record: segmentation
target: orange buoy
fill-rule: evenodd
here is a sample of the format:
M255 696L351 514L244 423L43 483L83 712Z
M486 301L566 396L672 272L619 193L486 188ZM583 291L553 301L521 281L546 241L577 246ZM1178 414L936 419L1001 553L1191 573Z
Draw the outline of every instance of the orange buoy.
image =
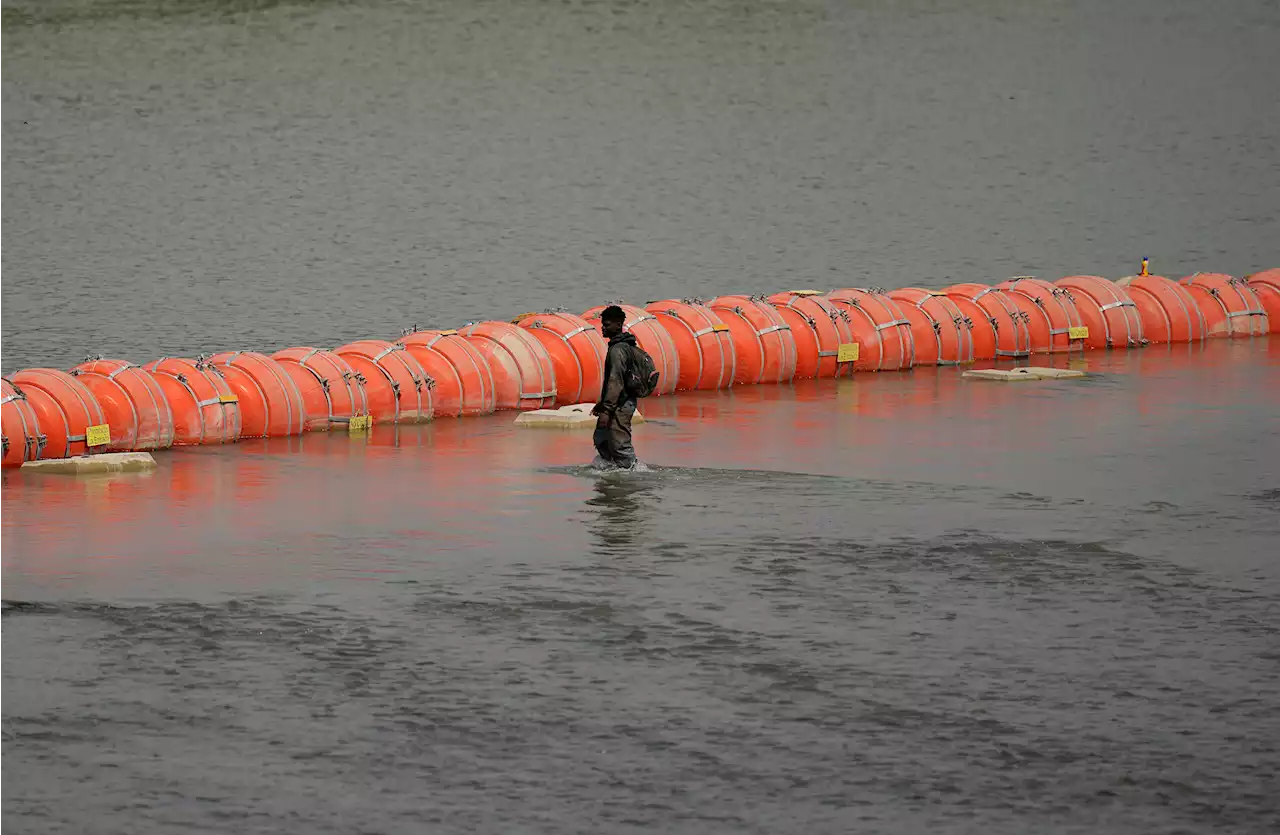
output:
M1031 316L1019 308L1018 304L1003 290L978 283L960 283L944 289L948 296L960 306L960 300L967 300L982 310L995 333L996 342L995 358L1013 358L1029 356L1032 352ZM1044 344L1048 344L1048 318L1037 312L1035 320L1044 324ZM979 332L975 319L975 333ZM1029 306L1030 301L1022 297ZM975 345L975 359L977 350Z
M363 379L344 358L332 352L311 347L302 346L282 349L271 356L294 381L302 398L307 421L306 431L328 431L333 424L347 424L351 417L370 414Z
M497 409L534 410L553 406L556 400L557 388L554 366L550 354L540 341L525 330L507 322L488 321L467 325L459 331L460 335L471 342L489 364L495 388Z
M435 330L419 330L415 329L403 335L399 341L420 363L426 372L437 381L432 393L437 415L456 416L471 416L491 414L496 410L496 393L493 373L485 356L470 342L453 329Z
M945 293L918 288L903 288L888 292L889 297L898 302L911 324L915 350L915 362L920 365L950 365L974 362L974 350L971 324Z
M1128 293L1134 303L1142 323L1144 336L1150 343L1178 343L1202 341L1206 338L1207 330L1206 321L1198 303L1186 288L1165 277L1147 274L1122 278L1115 283Z
M977 361L994 360L997 355L997 331L994 317L990 316L978 303L963 295L953 294L948 290L943 290L947 298L956 308L969 328L973 345L973 359Z
M202 361L166 357L143 366L143 370L151 374L165 395L174 418L174 445L196 445L230 443L239 440L241 433L241 414L239 400L223 375L217 368Z
M646 308L668 332L678 352L680 374L677 386L680 390L711 390L732 386L736 369L736 353L732 337L727 326L715 312L697 299L667 299L649 303Z
M558 405L566 405L597 400L602 387L604 361L607 344L595 326L580 316L562 311L548 311L541 313L526 313L512 321L541 342L551 358L554 369Z
M1280 269L1269 269L1246 277L1249 286L1254 291L1267 314L1270 332L1280 332Z
M1000 283L997 287L1008 292L1017 302L1022 296L1043 312L1048 322L1048 347L1042 350L1038 347L1036 326L1032 325L1033 343L1033 353L1061 353L1084 350L1083 324L1071 294L1064 288L1059 288L1043 280L1030 277L1017 277Z
M37 417L24 392L7 378L0 378L0 426L2 424L3 468L19 467L25 462L38 460L47 440L40 431Z
M653 396L670 394L677 390L681 371L679 354L675 343L670 335L653 314L637 306L619 304L625 315L624 330L634 335L640 347L651 355L659 377ZM604 306L597 306L582 313L584 319L598 325Z
M1233 337L1247 337L1269 333L1270 325L1266 311L1257 295L1247 282L1224 274L1198 273L1181 279L1180 284L1186 288L1199 305L1205 319L1208 338Z
M797 361L797 345L789 326L776 307L759 297L740 295L725 295L706 303L721 319L728 328L734 343L736 368L734 380L735 384L786 383L795 377Z
M1146 344L1141 320L1134 302L1126 290L1108 279L1099 276L1077 275L1059 279L1056 284L1070 292L1084 326L1088 328L1088 334L1085 338L1086 347L1096 349L1113 348L1132 348Z
M35 415L38 427L48 439L40 455L41 459L57 459L104 451L109 438L103 438L101 443L90 447L88 433L90 427L99 427L107 424L104 414L92 392L73 376L60 370L48 368L37 368L20 371L10 377L12 385L23 392Z
M369 413L375 423L418 423L430 421L434 415L433 394L434 381L405 347L382 340L367 339L353 342L334 349L334 353L343 358L355 372L362 376Z
M239 401L241 421L241 438L289 436L301 434L305 429L307 419L301 394L293 379L276 361L261 353L235 351L218 353L207 359L208 363L218 369Z
M914 363L914 339L910 322L896 301L879 289L855 288L842 288L828 293L825 298L845 312L853 341L859 345L858 359L853 363L855 371L892 371L909 369Z
M852 375L854 368L853 351L847 351L847 359L841 359L841 347L851 348L854 343L849 314L816 291L783 291L770 296L766 300L778 309L790 327L797 351L796 378L828 378Z
M137 451L169 448L174 442L174 418L165 393L153 375L126 361L96 358L87 360L70 372L94 394L110 427L109 451Z

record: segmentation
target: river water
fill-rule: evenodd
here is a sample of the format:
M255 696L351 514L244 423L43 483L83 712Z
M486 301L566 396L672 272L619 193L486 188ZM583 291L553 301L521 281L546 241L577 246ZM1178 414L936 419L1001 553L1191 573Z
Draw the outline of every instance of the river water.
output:
M155 474L75 480L6 473L3 492L4 822L16 831L130 833L705 832L1264 833L1280 828L1280 340L1089 354L1086 381L979 384L948 368L649 399L636 442L652 472L600 477L585 434L512 429L512 415L161 453ZM340 2L287 5L246 0L4 2L3 370L74 363L90 352L132 359L343 341L542 308L797 286L900 285L1131 271L1143 254L1168 274L1273 267L1280 140L1270 59L1280 26L1275 3L763 2Z

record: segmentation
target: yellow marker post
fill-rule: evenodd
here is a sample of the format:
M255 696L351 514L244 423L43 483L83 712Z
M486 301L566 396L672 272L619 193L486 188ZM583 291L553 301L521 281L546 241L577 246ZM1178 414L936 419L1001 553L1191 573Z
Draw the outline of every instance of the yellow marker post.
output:
M1139 275L1146 276L1150 275L1149 270L1149 258L1144 257L1141 263L1141 267Z

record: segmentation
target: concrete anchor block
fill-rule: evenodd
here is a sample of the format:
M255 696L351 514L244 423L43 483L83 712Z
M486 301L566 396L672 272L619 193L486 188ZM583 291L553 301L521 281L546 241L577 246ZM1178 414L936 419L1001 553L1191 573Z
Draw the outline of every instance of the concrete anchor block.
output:
M1083 371L1042 367L1023 367L1012 369L982 369L965 371L962 377L979 379L1005 381L1016 381L1054 379L1066 379L1081 378L1087 376Z
M62 475L86 475L104 473L135 472L150 471L158 467L151 453L141 452L125 452L101 454L58 459L41 460L24 463L21 469L25 472Z
M553 409L542 409L523 412L514 420L515 426L529 428L548 428L569 429L594 428L598 419L590 414L595 403L580 403ZM633 418L633 424L643 423L644 419L638 409Z

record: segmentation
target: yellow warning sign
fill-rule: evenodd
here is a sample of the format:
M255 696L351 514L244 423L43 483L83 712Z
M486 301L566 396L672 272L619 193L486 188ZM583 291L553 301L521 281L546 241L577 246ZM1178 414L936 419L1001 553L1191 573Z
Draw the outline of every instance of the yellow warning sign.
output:
M1073 340L1078 339L1087 339L1089 336L1089 328L1086 326L1069 327L1069 339Z
M717 324L712 326L712 332L724 332L729 330L729 326L722 324Z
M93 447L107 445L110 441L110 428L109 424L104 424L86 427L86 446Z
M238 396L233 393L225 393L219 395L219 403L228 404L238 403Z
M348 423L348 429L350 433L366 431L371 427L371 417L367 415L352 416Z
M860 353L860 347L858 343L846 343L838 345L837 356L837 362L841 363L858 361Z

